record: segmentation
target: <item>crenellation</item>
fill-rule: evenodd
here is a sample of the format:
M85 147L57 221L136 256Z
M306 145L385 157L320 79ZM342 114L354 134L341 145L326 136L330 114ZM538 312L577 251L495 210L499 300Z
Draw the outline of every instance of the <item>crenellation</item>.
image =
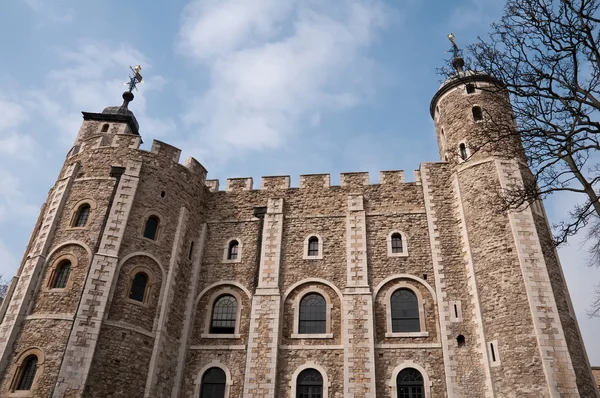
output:
M299 186L301 189L306 188L330 188L330 174L306 174L304 175L300 175L300 181Z
M404 177L404 170L393 170L389 171L380 171L379 175L380 177L380 184L384 184L389 185L394 184L398 185L405 182Z
M191 172L200 176L200 184L204 184L206 179L207 171L203 165L194 158L193 157L189 157L184 161L183 166L186 168Z
M290 188L290 176L263 176L261 179L260 190L281 190Z
M340 186L345 187L353 188L362 186L369 185L369 172L347 172L345 173L340 173Z
M206 179L205 184L208 188L210 192L214 193L219 191L219 180L217 179L213 179L211 180L207 180Z
M241 178L227 178L226 192L249 191L253 189L253 181L252 177L245 177Z
M180 156L181 154L181 150L173 146L158 140L153 140L150 153L159 154L162 158L168 159L174 163L179 163Z

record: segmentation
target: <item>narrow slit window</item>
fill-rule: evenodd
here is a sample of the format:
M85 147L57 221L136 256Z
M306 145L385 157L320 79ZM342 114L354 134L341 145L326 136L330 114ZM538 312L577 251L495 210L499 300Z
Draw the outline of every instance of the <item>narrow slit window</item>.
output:
M145 225L143 237L153 240L156 240L159 226L159 221L158 217L154 216L150 216L147 220Z
M466 146L464 143L461 143L459 146L459 148L460 156L462 160L466 160L468 157Z
M458 318L458 309L456 304L453 305L454 309L455 317Z
M16 390L20 391L24 391L31 390L35 376L37 371L38 363L38 359L34 354L25 360L22 369L16 389Z
M217 334L235 334L237 311L238 306L237 301L232 295L223 295L218 298L213 306L210 329L210 333Z
M77 211L74 222L74 227L85 227L88 221L91 209L90 205L86 203L81 205Z
M188 259L191 260L192 260L194 247L194 243L193 240L190 244L190 247L188 255Z
M229 243L227 259L230 260L236 260L238 259L239 249L239 243L237 240L233 240Z
M479 121L483 120L483 116L481 107L477 106L474 106L472 109L473 118L475 121Z
M400 233L394 233L391 237L391 243L392 253L403 253L403 248L402 237Z
M318 256L319 254L319 240L318 238L313 236L309 239L308 244L308 256Z
M492 360L494 362L496 362L496 357L494 345L493 343L490 343L490 347Z
M54 279L52 286L53 289L61 289L66 287L70 274L71 262L65 259L58 267Z
M129 296L130 299L141 302L144 302L148 280L148 276L144 273L139 272L135 275L132 281Z

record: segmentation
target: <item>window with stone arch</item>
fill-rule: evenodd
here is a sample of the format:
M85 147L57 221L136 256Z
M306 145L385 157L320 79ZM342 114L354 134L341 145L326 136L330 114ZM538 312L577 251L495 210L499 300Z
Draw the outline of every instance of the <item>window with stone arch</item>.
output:
M311 234L305 238L303 249L303 259L314 260L323 258L323 240L319 235L315 234Z
M202 377L201 384L200 394L200 398L225 398L227 383L227 377L225 372L221 368L217 367L212 367L205 371Z
M71 270L71 261L65 259L60 262L56 268L52 279L51 286L52 289L62 289L66 288L69 278Z
M160 221L159 217L155 215L150 215L146 220L145 225L144 223L143 237L154 241L158 240L159 231L160 225Z
M300 301L299 314L298 334L323 334L327 332L327 304L325 298L321 295L317 293L308 293Z
M406 368L399 372L396 378L397 394L397 398L424 398L425 394L425 389L423 377L419 371L413 368Z
M102 132L108 132L109 128L109 124L108 123L104 123L106 124L103 124L101 131Z
M136 304L144 306L149 306L153 287L156 282L155 274L147 266L136 266L129 271L128 276L128 283L127 298L130 303Z
M407 239L406 234L400 231L392 231L387 238L387 251L388 257L404 257L408 256Z
M296 398L323 398L323 386L324 382L323 377L319 371L313 368L309 368L304 370L297 376L296 381Z
M11 392L18 393L26 391L35 391L36 389L37 382L43 372L44 362L44 352L37 348L30 348L21 353L18 357L12 370L11 384L10 387ZM27 397L31 395L23 395Z
M243 245L241 240L236 237L230 239L226 241L223 247L223 258L222 263L236 263L241 262Z
M84 203L79 206L79 207L76 213L72 227L73 226L74 227L81 228L86 226L91 212L91 207L89 203Z
M389 287L383 299L386 307L386 330L385 337L426 337L430 334L426 329L426 316L423 297L418 287L404 280L395 283Z
M468 159L469 155L466 144L464 143L460 143L459 146L459 154L460 158L462 161L466 161Z
M238 304L237 300L232 294L223 294L216 299L212 307L209 334L225 334L234 335L237 330Z

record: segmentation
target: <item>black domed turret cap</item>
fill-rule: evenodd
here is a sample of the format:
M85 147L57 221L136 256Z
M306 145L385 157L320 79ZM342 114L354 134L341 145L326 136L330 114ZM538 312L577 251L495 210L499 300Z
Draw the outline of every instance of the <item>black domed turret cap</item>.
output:
M85 121L86 120L115 121L128 123L133 134L139 135L139 124L133 112L128 109L128 105L134 98L134 94L129 91L125 91L122 96L124 100L122 106L111 106L107 107L100 113L94 113L82 112Z

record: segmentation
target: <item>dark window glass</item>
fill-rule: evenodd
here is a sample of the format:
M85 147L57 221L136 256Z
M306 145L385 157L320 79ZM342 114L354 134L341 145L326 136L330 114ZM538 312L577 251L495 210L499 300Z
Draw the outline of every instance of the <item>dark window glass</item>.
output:
M77 212L74 225L76 227L84 227L87 223L89 217L90 211L90 205L88 204L84 204L82 205L81 205Z
M134 277L132 282L130 291L129 298L143 303L144 299L148 278L146 274L142 273L137 273Z
M326 301L321 295L314 293L310 293L303 297L300 303L299 324L298 330L300 334L309 334L326 333Z
M416 295L411 291L407 289L399 289L392 294L391 299L392 332L419 332L420 330L418 303Z
M424 398L424 385L422 376L418 370L411 368L406 368L401 371L398 375L396 380L397 386L398 398Z
M402 238L400 234L398 233L394 233L391 238L391 243L392 253L402 253L403 251Z
M297 381L297 391L296 398L322 398L323 392L323 379L321 374L317 370L313 369L306 369L301 372L298 376Z
M238 257L239 246L239 242L236 240L232 240L229 244L228 250L228 254L227 258L230 260L236 260Z
M223 295L216 300L213 307L211 324L210 329L210 333L219 334L234 334L235 332L237 309L237 301L232 295Z
M65 288L69 279L71 263L70 261L63 261L57 268L54 280L51 288Z
M317 237L310 237L308 243L308 256L318 256L319 254L319 241Z
M143 236L150 239L155 240L158 229L159 223L159 219L155 216L150 216L146 222L146 223Z
M460 153L460 155L461 159L466 160L468 156L466 148L466 145L463 143L461 143L459 147Z
M201 389L200 398L225 398L226 377L225 373L222 369L218 368L209 368L204 374L202 378L202 382Z
M475 121L479 121L483 119L482 110L479 106L474 106L472 109L472 111L473 117Z
M104 124L102 128L101 132L108 132L109 126L109 124Z
M472 84L467 84L466 86L466 90L467 94L473 94L475 91L475 86Z
M35 355L29 357L23 362L20 376L18 384L15 390L30 390L32 386L36 373L37 369L38 359Z

